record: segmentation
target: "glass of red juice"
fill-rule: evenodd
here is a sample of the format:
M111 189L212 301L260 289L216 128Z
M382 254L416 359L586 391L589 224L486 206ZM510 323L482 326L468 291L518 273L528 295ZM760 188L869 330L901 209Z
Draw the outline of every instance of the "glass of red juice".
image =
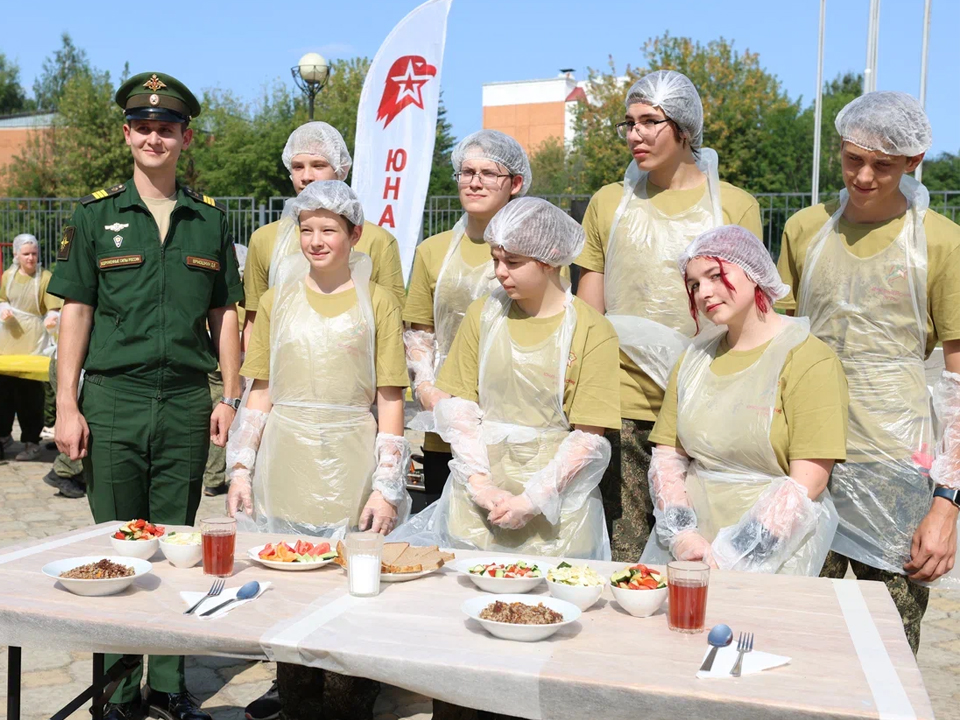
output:
M204 574L221 577L228 577L233 574L236 533L236 519L228 517L215 517L201 520L202 554L203 570Z
M668 622L671 630L683 633L699 633L704 630L706 606L709 578L709 567L706 563L695 561L675 561L667 564L668 599L669 605Z

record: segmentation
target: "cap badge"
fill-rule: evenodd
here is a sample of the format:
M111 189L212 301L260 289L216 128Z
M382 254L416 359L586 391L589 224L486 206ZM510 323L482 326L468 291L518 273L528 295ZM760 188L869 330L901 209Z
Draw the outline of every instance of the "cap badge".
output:
M168 86L159 79L156 74L153 74L150 79L143 84L143 86L150 90L154 92L159 90Z
M151 94L149 98L149 102L151 106L156 106L159 104L160 100L159 96L156 94Z

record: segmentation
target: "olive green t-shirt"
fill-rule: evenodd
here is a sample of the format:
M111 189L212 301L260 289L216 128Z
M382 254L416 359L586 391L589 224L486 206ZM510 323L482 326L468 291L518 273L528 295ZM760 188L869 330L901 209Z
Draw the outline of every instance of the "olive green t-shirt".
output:
M927 284L927 342L926 353L928 357L939 341L960 339L960 226L932 210L927 210L924 220L928 261ZM798 291L808 248L839 206L834 202L805 208L787 220L783 234L781 250L777 266L782 280L791 287L791 293L775 304L778 309L795 310L798 306ZM903 228L905 214L886 222L874 224L859 224L840 219L837 230L850 252L858 258L868 258L882 251L898 238Z
M371 281L370 293L376 327L375 350L376 357L375 362L376 382L378 387L405 387L409 386L402 339L402 323L400 306L393 294ZM270 325L275 291L271 287L259 299L259 306L241 373L245 377L263 380L270 380ZM347 312L357 304L357 293L355 288L330 295L323 294L306 287L306 298L312 309L323 317L331 318ZM304 368L304 372L314 372L318 369Z
M47 288L53 276L49 270L43 269L41 272L39 293L40 315L44 315L51 310L59 310L63 304L62 299L47 293ZM16 272L12 282L21 290L23 285L34 282L34 277L16 271L15 267L9 267L0 278L0 302L9 302L7 288L11 275ZM17 308L29 312L34 310L33 304L28 308Z
M614 216L623 195L623 182L605 185L594 194L585 213L583 226L586 237L584 249L575 263L584 269L604 273L607 245ZM620 352L621 417L653 422L658 415L664 391L625 354ZM721 209L724 223L741 225L760 238L764 237L759 206L756 200L749 193L726 182L720 182ZM665 190L648 183L648 193L655 208L668 215L676 215L691 207L702 199L708 188L705 181L701 186L687 190Z
M611 324L598 311L575 297L573 306L577 314L577 323L573 334L567 366L563 408L570 424L620 429L617 374L619 341ZM437 382L437 387L451 395L479 402L479 349L481 314L486 298L480 298L469 307ZM564 312L544 319L525 315L514 302L509 311L507 324L511 339L523 348L541 343L557 330L563 320Z
M397 241L388 231L367 221L355 249L370 256L372 261L371 280L394 294L402 308L405 298L405 287ZM269 271L279 225L279 221L259 227L251 236L243 277L244 292L245 296L243 306L250 311L258 311L260 297L269 289Z
M847 416L848 398L847 385L841 364L835 353L822 341L812 335L788 353L779 377L779 385L769 437L779 465L785 474L789 473L790 460L815 459L844 461L846 456ZM678 373L683 359L682 355L671 374L657 421L650 435L650 442L683 448L677 435ZM709 370L721 377L746 370L760 359L769 342L748 351L731 351L724 337Z

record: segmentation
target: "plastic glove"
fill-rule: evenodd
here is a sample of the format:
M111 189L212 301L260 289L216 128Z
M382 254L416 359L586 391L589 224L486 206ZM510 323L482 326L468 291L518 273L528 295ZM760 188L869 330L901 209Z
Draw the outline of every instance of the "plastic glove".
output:
M426 410L431 410L439 399L436 395L431 396L429 391L435 391L434 385L436 381L435 370L436 346L434 333L418 330L406 330L403 334L403 338L408 370L412 379L412 386L422 407Z
M359 521L359 529L363 531L370 530L386 536L395 527L397 519L397 511L394 505L387 501L379 491L373 491L368 499L361 513Z
M248 516L253 515L252 484L250 472L242 467L232 471L227 497L227 512L230 517L234 517L239 509Z
M707 562L713 556L711 543L695 530L687 530L673 536L670 548L673 555L677 560L691 561L700 560Z
M753 572L775 573L794 554L809 532L815 529L818 523L822 507L808 497L806 488L791 478L785 476L766 489L751 509L747 511L736 525L722 528L712 544L714 557L719 568Z
M60 318L60 311L52 310L47 312L44 318L44 325L46 329L53 330L58 327Z
M406 481L411 459L411 450L409 442L404 437L385 433L378 433L375 447L378 465L374 472L371 487L396 509L397 524L402 523L409 514L412 500L406 488Z
M610 461L611 449L609 441L601 435L574 430L561 443L552 459L528 480L524 493L535 509L554 525L559 522L562 503L568 502L572 510L582 505L591 491L598 486Z
M0 321L6 322L7 321L14 317L12 307L9 303L5 302L0 302Z
M449 465L459 481L465 484L472 475L490 476L490 468L488 455L481 428L482 412L477 403L455 397L442 399L434 409L437 430L441 437L450 444L454 458Z
M477 505L489 512L502 503L514 497L513 494L491 483L488 476L478 475L473 475L468 481L473 491L472 499Z
M659 538L664 545L671 547L677 534L697 530L697 520L696 515L689 502L685 487L686 476L690 462L690 458L673 448L655 445L648 474L649 485L656 521L655 528Z
M255 467L256 458L262 436L269 414L261 411L249 408L243 408L235 430L230 436L227 444L226 459L226 470L231 483L236 471L245 471L248 478Z
M539 509L524 491L519 495L514 495L497 505L488 515L488 520L492 523L505 529L516 530L523 528L527 523L541 513Z
M933 396L934 405L941 429L941 436L938 441L935 458L930 470L930 475L936 484L955 489L960 489L960 375L945 370L935 386Z

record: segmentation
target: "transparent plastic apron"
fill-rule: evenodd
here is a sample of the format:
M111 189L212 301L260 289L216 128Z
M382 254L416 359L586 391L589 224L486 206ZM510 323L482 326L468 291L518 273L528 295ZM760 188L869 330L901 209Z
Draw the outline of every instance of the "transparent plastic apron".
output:
M563 410L563 393L571 343L577 319L569 291L563 319L557 331L535 346L521 348L510 336L507 319L512 303L501 288L487 299L482 312L480 342L479 401L483 416L483 427L493 479L498 486L515 494L521 493L531 476L553 459L560 445L572 429ZM609 552L599 488L595 488L585 500L563 503L558 525L552 525L539 515L518 531L503 529L486 521L488 513L473 502L461 482L449 482L448 534L460 542L480 549L545 555L603 559L605 546Z
M350 266L358 301L349 311L328 319L309 307L304 280L289 280L277 286L271 323L270 394L273 407L264 430L254 476L256 514L267 518L267 527L291 522L320 529L344 523L354 526L371 491L372 475L376 467L375 446L378 425L370 409L376 399L375 348L375 323L369 291L371 258L359 253L351 256Z
M697 516L699 533L712 542L722 528L737 524L770 485L786 476L769 441L778 396L780 375L790 351L805 341L811 332L807 319L782 318L782 327L756 362L749 367L729 375L716 375L710 368L725 332L715 332L694 340L679 369L678 382L677 435L685 451L691 458L685 485L688 497ZM823 509L816 530L808 535L796 553L779 568L778 573L817 576L821 570L837 525L837 514L828 490L817 499ZM647 546L657 545L657 535L653 534Z
M628 166L624 179L624 193L613 220L607 247L604 272L604 299L607 317L618 333L621 350L663 389L677 360L697 329L689 313L689 305L683 279L677 271L677 259L693 239L707 230L722 224L717 153L705 147L696 166L706 175L706 190L698 203L676 215L667 215L657 209L647 194L648 173L639 170L634 162Z
M830 486L841 520L832 549L878 569L903 574L902 564L909 560L913 534L931 507L933 484L919 466L935 447L931 399L925 379L927 284L927 244L922 222L930 200L925 187L905 175L900 186L909 203L902 232L892 244L868 259L854 256L836 230L849 196L845 190L840 195L840 206L807 250L800 286L798 314L809 317L812 332L835 350L843 365L849 389L848 461L834 467Z
M16 283L17 267L7 276L6 293L13 316L10 320L0 322L0 355L45 355L52 340L46 330L40 304L40 293L42 268L38 265L33 277L26 283Z

